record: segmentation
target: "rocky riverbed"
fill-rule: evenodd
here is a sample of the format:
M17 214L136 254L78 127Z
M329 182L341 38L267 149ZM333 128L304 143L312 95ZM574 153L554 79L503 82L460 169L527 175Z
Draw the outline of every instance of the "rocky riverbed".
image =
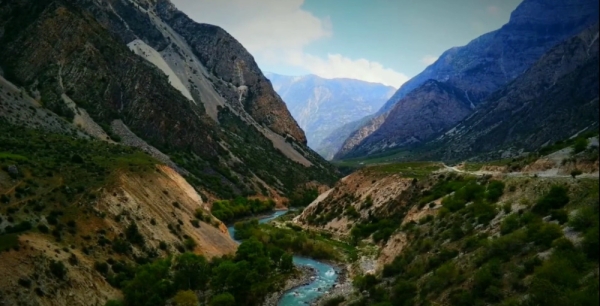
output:
M347 298L354 292L352 281L348 274L348 268L344 265L329 262L329 264L335 267L336 273L338 273L338 278L336 283L333 288L329 289L328 292L312 303L311 302L311 306L322 305L327 301L333 298L340 296Z
M288 279L284 287L280 290L267 296L265 301L264 306L277 306L278 302L283 294L288 291L297 287L305 285L311 282L317 274L316 270L310 267L306 266L297 267L299 274L295 277Z

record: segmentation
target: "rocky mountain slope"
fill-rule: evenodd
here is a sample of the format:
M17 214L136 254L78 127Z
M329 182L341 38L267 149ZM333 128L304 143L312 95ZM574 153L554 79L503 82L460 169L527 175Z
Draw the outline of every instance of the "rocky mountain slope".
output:
M331 159L338 148L331 148L323 143L324 139L329 136L333 136L335 130L346 124L360 119L369 114L375 113L391 96L395 92L394 88L378 84L349 79L324 79L314 75L309 75L298 77L285 76L270 73L266 74L274 88L286 104L292 115L298 122L299 126L305 131L308 141L308 145L327 159Z
M362 141L359 146L355 147L346 157L362 156L383 151L390 148L402 147L427 141L450 128L457 122L469 115L473 110L473 105L463 91L451 85L433 80L429 80L421 86L410 93L387 114L386 118L376 130Z
M487 102L472 115L430 145L439 148L439 155L444 159L458 160L485 153L492 158L518 154L523 151L530 152L540 147L569 137L587 129L598 130L599 95L598 54L598 24L555 47L546 54L525 73L506 87L491 96Z
M439 163L396 163L368 166L342 179L330 190L324 193L293 220L296 225L330 235L356 245L359 257L350 269L355 291L339 293L335 290L328 298L340 305L373 305L378 303L396 305L475 305L480 304L525 305L535 304L560 305L570 302L579 305L593 305L597 300L598 254L597 250L598 212L598 148L595 140L585 149L578 153L569 147L541 157L534 156L502 165L498 163L449 167ZM584 173L576 179L569 175L574 166ZM568 156L566 163L561 156Z
M335 170L306 146L306 138L250 55L234 38L216 26L195 23L167 1L81 1L7 1L1 10L2 45L0 65L7 79L23 87L47 108L71 121L77 113L89 113L88 120L114 134L110 127L115 120L121 121L133 134L173 160L207 196L227 197L250 194L284 195L311 181L328 184L335 180ZM127 45L137 53L132 54Z
M378 113L379 117L375 118L353 134L345 143L337 156L341 158L351 151L375 130L377 126L376 122L385 118L395 105L402 102L409 93L418 88L428 80L433 79L440 82L445 82L463 91L465 96L476 106L486 99L489 95L510 82L525 71L545 53L558 43L580 32L598 21L599 5L597 1L581 0L568 2L552 0L524 0L511 15L510 21L500 29L486 34L461 47L456 47L444 52L436 62L428 67L421 73L404 84ZM396 118L389 118L386 120L396 120Z
M192 252L210 258L234 253L237 247L224 226L210 211L213 200L243 196L271 197L283 204L284 198L308 186L323 188L337 179L336 170L307 146L305 136L250 55L234 38L216 26L195 23L167 1L75 0L37 1L7 0L0 5L0 175L0 301L8 305L103 305L110 299L122 299L120 289L134 276L136 267L177 253Z
M6 305L103 305L107 300L120 298L120 277L131 272L136 262L141 263L174 253L192 251L210 257L233 253L238 245L228 236L226 227L210 213L209 206L186 180L172 169L138 150L80 137L69 136L18 127L0 118L1 139L0 144L0 249L0 298ZM33 118L36 106L30 105L23 117ZM60 122L53 114L44 114Z

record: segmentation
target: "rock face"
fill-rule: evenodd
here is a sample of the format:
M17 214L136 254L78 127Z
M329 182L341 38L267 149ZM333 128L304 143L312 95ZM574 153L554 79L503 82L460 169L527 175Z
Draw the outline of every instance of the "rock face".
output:
M545 53L556 44L578 33L598 21L599 5L598 1L588 0L563 1L557 0L525 0L512 12L509 22L498 30L480 36L465 46L453 48L443 53L437 61L411 80L405 83L383 107L380 112L386 112L411 91L430 79L441 81L446 81L455 86L464 90L475 104L482 101L488 95L514 79L526 70Z
M410 93L431 79L447 83L463 91L465 96L477 106L492 93L513 80L524 72L545 53L557 44L587 28L598 21L599 6L598 1L590 0L563 1L553 0L525 0L514 10L508 23L498 30L480 36L465 46L452 48L442 54L436 62L407 82L390 98L377 114L382 115L390 111ZM362 132L353 134L346 142L337 156L342 157L363 141L370 134L366 128Z
M597 67L599 63L598 23L574 37L555 47L546 54L526 72L509 85L492 95L477 111L429 146L436 149L432 156L448 160L466 158L486 153L495 158L526 151L535 150L543 145L567 138L585 129L597 129L599 118L599 76Z
M235 88L227 86L218 88L228 101L233 100L242 100L243 109L247 112L260 124L268 127L281 136L289 135L302 144L306 144L306 138L303 132L294 120L283 102L275 92L270 84L260 70L253 58L241 44L220 27L206 24L198 24L176 9L168 0L159 0L156 8L158 16L174 30L183 37L201 62L212 74L229 83L234 84ZM238 88L245 86L246 99L239 99Z
M462 91L448 84L433 80L429 80L420 87L413 91L398 103L394 107L379 127L350 152L344 156L349 157L367 155L395 148L423 142L431 139L439 133L446 130L471 113L473 105ZM365 131L363 127L359 132ZM384 118L384 115L376 118Z
M90 120L109 130L113 121L120 120L135 135L168 156L179 166L186 169L197 187L218 197L230 197L243 194L272 193L283 195L311 181L330 184L336 180L335 170L306 145L306 138L269 82L262 74L251 56L234 38L216 26L195 23L167 1L86 0L42 2L28 1L6 1L0 9L0 41L3 47L0 51L0 63L8 80L25 87L29 93L39 93L42 106L71 121L80 114L89 114ZM132 42L138 55L132 53L126 45Z
M292 114L306 134L308 139L308 145L327 159L331 159L339 148L329 147L323 143L324 139L332 134L335 130L348 123L361 119L367 114L371 114L377 111L395 91L393 87L351 79L324 79L314 75L309 75L298 77L286 76L268 73L267 76L275 89L284 101Z
M412 178L404 177L400 174L390 174L371 169L367 168L355 172L339 181L333 188L322 194L295 218L294 222L308 228L328 231L340 237L349 237L351 228L354 224L365 222L373 216L383 217L394 213L403 212L406 204L414 195L416 191Z

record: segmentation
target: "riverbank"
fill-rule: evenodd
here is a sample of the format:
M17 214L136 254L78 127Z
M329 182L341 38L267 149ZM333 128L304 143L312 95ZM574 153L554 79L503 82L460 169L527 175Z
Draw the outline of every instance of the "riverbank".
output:
M310 304L313 306L321 305L325 302L331 299L336 297L341 296L347 299L350 295L354 293L354 288L352 284L352 280L349 276L348 266L344 264L333 262L326 262L333 267L338 275L337 283L326 293Z
M305 285L309 284L317 275L317 271L313 268L306 266L298 266L299 275L287 280L286 283L282 289L276 292L269 295L266 299L263 305L268 306L277 306L279 301L284 294L289 291L295 288Z

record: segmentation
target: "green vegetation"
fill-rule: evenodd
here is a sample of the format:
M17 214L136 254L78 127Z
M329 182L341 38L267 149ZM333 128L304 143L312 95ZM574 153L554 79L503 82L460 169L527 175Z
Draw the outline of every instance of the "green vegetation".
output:
M266 201L262 201L257 199L252 200L240 197L238 197L233 200L216 201L213 205L211 211L214 216L224 222L230 222L238 218L250 216L261 213L272 211L275 206L275 202L270 199Z
M148 305L164 305L167 300L173 298L177 305L192 305L190 303L197 302L197 296L192 292L197 291L208 293L201 296L205 298L201 304L216 305L260 305L267 294L278 289L285 279L294 273L291 254L271 244L264 244L253 237L240 245L234 257L226 257L216 258L209 262L204 257L190 253L185 253L175 257L157 260L151 263L144 264L134 269L132 273L122 274L116 283L117 270L121 274L124 269L116 263L106 268L106 273L109 280L114 280L110 283L123 290L124 297L123 304L127 306Z
M0 120L0 177L0 214L9 223L0 234L0 251L18 247L16 235L24 232L36 230L43 234L50 234L58 241L67 240L72 242L77 239L78 225L76 218L91 220L102 218L92 210L90 205L76 205L80 203L93 203L98 196L100 188L110 186L121 172L138 173L147 173L155 171L155 166L158 162L146 154L138 150L118 145L112 145L102 142L49 133L12 126ZM134 244L140 242L133 236L128 236ZM105 237L100 236L98 242L103 244Z
M13 249L18 249L19 244L18 240L18 236L15 234L8 234L4 235L0 235L0 253L6 251Z
M233 199L239 196L247 197L258 194L252 178L255 175L270 186L282 191L290 198L297 190L298 186L302 186L311 181L317 181L332 184L338 179L337 174L333 166L322 162L322 160L316 153L307 151L292 140L287 141L293 147L298 147L300 152L306 152L305 156L308 161L316 165L324 165L316 167L305 167L285 156L280 150L273 147L273 143L254 127L250 126L236 115L227 107L219 107L219 122L224 134L212 136L227 139L228 150L244 162L234 161L227 150L217 146L218 156L208 157L200 157L193 153L182 150L166 150L177 164L185 168L193 174L188 178L193 184L206 187L222 199ZM269 196L267 189L263 186L258 186L263 196Z
M265 224L259 225L257 220L253 219L245 222L239 222L235 224L235 238L240 240L253 238L277 247L288 252L305 256L317 259L342 260L343 258L340 251L348 251L347 246L340 242L336 242L313 232L297 231L293 229L279 228Z
M289 200L289 206L292 207L305 207L309 205L311 203L317 198L319 194L317 189L315 188L308 188L310 189L305 189L299 190L290 195Z
M598 190L597 181L581 180L578 191L571 190L560 183L550 186L540 195L535 203L517 212L502 207L496 203L502 196L506 187L501 181L452 176L448 177L441 176L433 186L414 200L415 205L426 203L450 193L455 192L444 199L442 208L437 216L425 222L410 223L402 228L407 236L408 245L404 247L402 253L390 264L385 266L381 276L358 276L353 283L360 292L369 292L351 305L432 305L436 304L463 305L596 305L599 301L598 269L599 257L598 218ZM500 237L493 237L485 230L494 226L489 223L502 208L506 215L500 224ZM568 225L577 232L580 242L575 244L563 234L563 227ZM374 230L363 225L355 227L356 231L369 229L366 233Z

